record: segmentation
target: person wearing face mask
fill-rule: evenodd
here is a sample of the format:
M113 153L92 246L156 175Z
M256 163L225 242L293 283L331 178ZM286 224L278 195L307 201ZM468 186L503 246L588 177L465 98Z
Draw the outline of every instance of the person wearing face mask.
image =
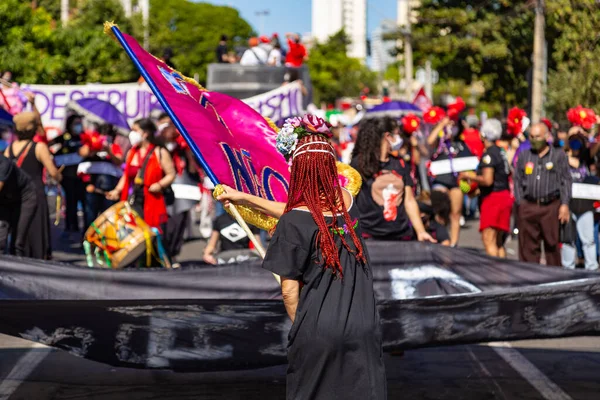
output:
M157 127L150 119L146 118L135 121L129 136L132 147L127 153L124 173L114 190L107 193L107 199L115 201L128 201L149 226L157 228L164 233L168 217L165 193L169 189L175 178L175 170L170 153L163 145L162 141L157 135Z
M79 152L82 146L83 122L81 115L73 114L67 117L66 122L66 129L64 133L49 142L48 146L54 155L54 161L57 166L62 168L63 179L61 185L65 193L65 214L66 212L64 238L68 238L70 234L83 232L80 229L77 213L79 201L83 206L85 202L85 187L82 181L78 176L77 172L78 164L83 160Z
M596 244L594 224L594 200L573 197L570 204L571 217L575 223L578 238L580 242L585 262L585 266L586 270L598 270L599 265L596 253ZM589 151L587 144L587 137L579 131L569 136L566 146L565 145L568 157L569 168L573 183L577 183L589 185L598 185L598 178L591 176L588 166L590 162ZM562 260L562 264L565 268L574 269L577 261L577 252L575 243L564 243L561 252Z
M169 218L164 236L165 248L172 258L176 257L180 253L184 240L185 231L189 224L191 210L199 201L191 199L185 194L199 191L198 186L200 179L197 167L192 153L187 144L176 128L167 114L163 114L159 117L158 124L158 128L160 135L172 157L176 172L176 176L174 182L180 188L184 189L181 194L177 190L175 193L176 196L173 204L167 207Z
M510 222L514 199L511 194L509 184L510 168L507 156L504 149L496 145L496 141L502 137L502 125L498 119L489 119L484 122L480 132L484 138L485 149L476 173L466 172L460 174L459 178L464 179L468 182L474 181L479 185L480 191L479 201L480 213L480 231L485 250L488 255L495 257L507 257L504 245L506 237L510 229Z
M452 160L459 158L473 156L473 154L460 138L463 126L449 118L444 118L431 132L427 140L429 146L436 149L431 157L431 161L451 160L450 166L453 166ZM449 195L451 204L450 223L450 228L451 246L457 246L459 239L462 213L465 194L460 189L458 181L458 173L454 171L437 175L431 179L431 189L444 192Z
M570 218L569 206L571 199L572 179L566 154L563 150L548 146L549 132L548 127L543 123L537 123L531 127L529 137L531 148L522 152L519 156L515 170L514 182L515 200L518 206L519 250L519 257L521 261L539 263L541 258L541 242L543 241L546 260L546 265L561 266L561 257L559 245L559 238L560 224L566 224Z
M105 194L114 189L122 174L121 166L123 162L123 153L119 145L115 143L117 132L111 124L104 124L98 127L98 131L85 132L82 136L82 146L79 152L84 161L78 166L78 174L86 186L84 216L85 226L89 227L97 217L115 202L106 199Z
M398 124L388 116L384 118L372 118L361 121L352 155L351 166L360 173L363 181L361 190L356 198L356 204L360 213L362 230L365 237L381 240L414 240L415 234L418 241L435 241L426 231L423 225L418 205L413 192L414 183L410 175L410 166L403 161L390 155L391 151L398 151L402 146L403 142L399 136L393 134Z

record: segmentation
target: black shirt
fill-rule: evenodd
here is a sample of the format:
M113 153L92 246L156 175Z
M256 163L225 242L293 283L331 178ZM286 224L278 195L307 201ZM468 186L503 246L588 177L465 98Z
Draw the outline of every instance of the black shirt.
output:
M3 182L3 187L0 191L0 205L4 207L11 204L20 202L22 194L27 189L30 182L30 178L10 160L0 153L0 182Z
M397 208L397 216L395 220L391 221L384 220L384 207L376 203L372 196L372 187L376 177L363 181L361 190L356 198L356 202L360 215L362 231L369 236L382 240L411 240L413 237L413 232L404 205L404 200ZM403 181L405 190L412 190L414 183L410 175L410 166L403 161L396 158L390 157L388 161L380 163L380 171L386 170L395 172ZM357 167L357 161L353 160L350 166ZM404 199L404 193L400 193L401 198Z
M224 59L228 52L227 46L223 44L219 44L219 45L216 50L217 62L220 63L226 63L225 59Z
M531 149L522 152L519 156L516 167L514 180L515 200L518 203L525 199L532 201L554 197L560 197L561 204L568 205L571 199L572 184L572 180L566 155L562 149L557 149L550 146L548 151L542 158L536 152Z
M213 226L213 230L218 231L219 233L221 245L221 251L247 249L249 248L250 239L241 226L228 214L224 213L216 219ZM250 229L254 232L255 228Z
M433 218L429 223L427 231L438 243L442 243L450 240L450 238L447 227L439 223Z
M509 163L504 150L496 145L493 145L486 150L483 154L477 170L478 175L483 175L483 170L487 168L494 168L494 178L492 186L480 186L480 193L481 191L480 199L484 198L493 192L497 192L507 190L509 190L509 182L510 170Z
M54 156L55 165L60 166L65 165L62 175L68 177L77 177L77 164L81 161L81 157L78 157L78 152L82 145L81 135L73 135L66 131L64 134L57 137L50 141L48 145ZM77 162L73 161L77 158Z

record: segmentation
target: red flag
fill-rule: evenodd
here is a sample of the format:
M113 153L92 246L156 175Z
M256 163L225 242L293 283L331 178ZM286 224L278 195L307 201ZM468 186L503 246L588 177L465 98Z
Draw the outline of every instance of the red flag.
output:
M431 108L433 104L426 94L424 88L422 87L418 92L413 101L413 104L417 106L419 108L424 112L425 112Z

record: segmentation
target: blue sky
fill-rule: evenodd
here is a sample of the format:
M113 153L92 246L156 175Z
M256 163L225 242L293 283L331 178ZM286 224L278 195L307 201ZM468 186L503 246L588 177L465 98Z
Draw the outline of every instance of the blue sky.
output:
M260 17L255 14L258 11L269 10L270 15L264 17L264 22L265 32L258 33L269 35L274 32L281 34L288 32L309 33L311 30L311 0L210 0L206 2L218 5L227 5L235 8L239 10L242 17L252 25L256 31L260 31L261 27ZM397 5L397 0L367 0L367 29L369 39L371 33L380 23L384 19L391 19L395 20L396 16Z

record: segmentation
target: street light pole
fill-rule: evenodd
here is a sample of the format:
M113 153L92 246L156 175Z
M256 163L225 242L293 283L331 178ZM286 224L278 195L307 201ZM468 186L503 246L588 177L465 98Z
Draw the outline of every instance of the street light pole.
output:
M404 0L406 3L406 20L404 40L405 73L406 89L406 99L408 102L412 102L413 70L413 57L411 37L411 19L410 21L411 7L410 0Z
M61 0L61 22L63 27L67 25L69 17L69 0Z
M545 4L544 0L536 0L535 18L533 65L531 115L532 124L539 122L542 116L543 108L543 98L545 54Z
M259 35L260 35L264 34L265 30L264 23L264 17L265 17L271 14L269 10L262 10L260 11L256 11L255 14L259 19L259 30L260 28Z

